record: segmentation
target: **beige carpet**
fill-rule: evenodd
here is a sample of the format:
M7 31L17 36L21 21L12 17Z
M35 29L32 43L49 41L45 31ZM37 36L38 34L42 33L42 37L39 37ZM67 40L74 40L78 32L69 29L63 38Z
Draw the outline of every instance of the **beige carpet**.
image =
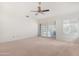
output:
M5 43L1 43L0 46L0 55L5 56L3 55L8 56L6 55L13 56L71 56L69 55L73 56L72 55L76 56L79 55L79 44L72 43L66 42L58 41L54 39L42 38L32 38L28 39L24 39L10 42Z

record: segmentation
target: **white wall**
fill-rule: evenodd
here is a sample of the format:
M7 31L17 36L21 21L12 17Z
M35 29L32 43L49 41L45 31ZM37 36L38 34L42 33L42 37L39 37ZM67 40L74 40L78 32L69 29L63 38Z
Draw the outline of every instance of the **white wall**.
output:
M26 38L33 37L37 35L38 27L36 26L38 26L36 22L35 23L34 19L28 19L25 17L28 11L26 13L26 10L30 7L27 5L30 5L30 3L27 3L25 6L25 3L0 3L0 42L5 42L14 40Z

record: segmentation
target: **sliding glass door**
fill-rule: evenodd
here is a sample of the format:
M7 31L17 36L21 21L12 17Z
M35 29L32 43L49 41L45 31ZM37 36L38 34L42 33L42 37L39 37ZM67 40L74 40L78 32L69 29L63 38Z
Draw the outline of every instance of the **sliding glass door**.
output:
M56 24L41 24L40 27L40 36L43 37L51 37L55 38L56 36Z

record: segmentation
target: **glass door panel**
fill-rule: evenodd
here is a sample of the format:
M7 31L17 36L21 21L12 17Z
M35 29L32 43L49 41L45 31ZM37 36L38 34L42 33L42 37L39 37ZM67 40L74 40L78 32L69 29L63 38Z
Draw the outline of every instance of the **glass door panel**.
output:
M40 33L41 31L41 36L46 37L56 37L56 25L50 24L41 24L40 29L41 27Z

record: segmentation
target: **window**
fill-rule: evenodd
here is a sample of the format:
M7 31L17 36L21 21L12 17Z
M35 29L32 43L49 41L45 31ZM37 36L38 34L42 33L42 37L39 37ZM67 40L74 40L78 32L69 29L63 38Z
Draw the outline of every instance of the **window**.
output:
M78 29L79 25L79 24L77 20L64 20L63 25L63 29L64 37L70 38L68 37L73 38L77 38L79 34L79 27Z

